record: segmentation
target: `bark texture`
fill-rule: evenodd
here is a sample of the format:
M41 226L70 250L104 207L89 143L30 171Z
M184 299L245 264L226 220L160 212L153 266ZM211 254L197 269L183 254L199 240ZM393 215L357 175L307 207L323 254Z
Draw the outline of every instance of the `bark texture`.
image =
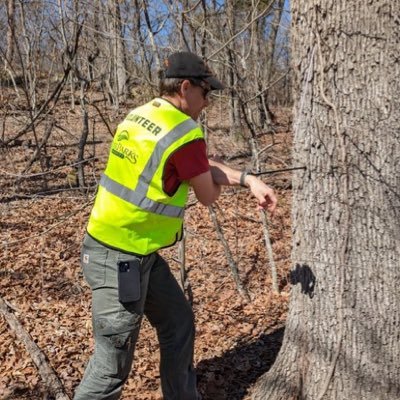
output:
M4 64L7 69L12 66L14 56L15 44L14 46L15 28L15 0L7 0L7 16L8 22L6 38L6 53L4 59Z
M293 58L297 75L294 133L294 165L307 165L307 170L296 173L294 180L294 202L293 215L294 237L293 247L292 296L282 349L272 369L259 380L253 398L259 400L319 400L323 399L352 400L396 400L400 399L400 161L400 64L399 57L400 35L400 14L398 3L387 0L296 0L292 4L293 38Z

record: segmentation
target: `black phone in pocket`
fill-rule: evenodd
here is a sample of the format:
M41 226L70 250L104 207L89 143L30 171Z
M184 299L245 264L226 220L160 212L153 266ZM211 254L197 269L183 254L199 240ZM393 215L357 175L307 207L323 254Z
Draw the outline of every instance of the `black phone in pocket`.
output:
M118 288L119 300L121 303L134 302L140 299L140 259L134 259L127 261L120 261L117 263L118 269Z

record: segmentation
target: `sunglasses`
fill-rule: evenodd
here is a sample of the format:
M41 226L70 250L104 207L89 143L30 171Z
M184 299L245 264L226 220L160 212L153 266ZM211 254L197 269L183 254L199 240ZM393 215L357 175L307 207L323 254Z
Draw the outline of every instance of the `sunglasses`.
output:
M202 89L202 95L205 100L211 91L211 90L210 86L204 81L200 79L191 78L189 80L192 85L199 87Z

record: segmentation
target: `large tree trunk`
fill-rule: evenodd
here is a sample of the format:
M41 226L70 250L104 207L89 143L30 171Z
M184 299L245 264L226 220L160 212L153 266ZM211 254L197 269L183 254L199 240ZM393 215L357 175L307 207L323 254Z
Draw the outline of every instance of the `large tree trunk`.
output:
M400 70L399 51L400 33L398 4L389 0L378 0L367 2L360 0L299 0L292 2L293 38L293 59L296 63L298 90L295 112L295 132L294 154L295 164L304 164L308 169L294 177L294 231L292 280L294 285L283 345L273 368L259 379L253 399L287 400L291 399L314 400L328 399L349 400L400 400L400 289Z

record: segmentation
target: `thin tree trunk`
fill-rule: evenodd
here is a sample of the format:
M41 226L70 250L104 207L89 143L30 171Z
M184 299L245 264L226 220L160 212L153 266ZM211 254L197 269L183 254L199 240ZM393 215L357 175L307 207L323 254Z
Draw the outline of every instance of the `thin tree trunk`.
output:
M82 117L82 131L81 136L79 141L77 163L77 170L78 184L82 191L85 191L86 184L85 180L84 165L84 152L89 132L89 120L87 108L85 103L85 100L81 99Z
M6 52L4 62L5 62L4 67L11 73L14 58L15 40L15 0L7 0L7 18L8 22L6 38Z
M284 0L277 0L274 7L273 16L270 26L270 33L266 42L265 60L265 64L263 64L264 78L261 82L266 86L269 86L272 80L273 75L274 55L277 42L277 37L283 11L284 4ZM262 87L258 87L262 92L259 97L260 120L262 128L273 133L273 116L270 110L268 99L268 91L262 90Z
M239 89L238 75L238 67L234 51L229 44L227 49L228 69L228 76L229 98L229 123L231 135L234 139L238 139L239 137L243 137L241 132L240 115L240 108L238 94ZM236 32L237 28L236 14L233 2L228 2L227 9L227 23L229 35L234 36Z
M153 56L154 56L156 70L160 69L160 59L157 46L156 46L154 34L150 18L148 11L148 6L146 0L143 1L143 6L146 24L150 41Z
M240 116L241 116L240 112L239 99L237 94L238 86L237 77L235 74L235 68L234 70L235 61L233 53L231 50L228 50L229 63L230 67L229 66L228 83L230 88L229 93L229 101L230 105L229 110L229 121L231 136L236 139L244 137L241 131Z
M110 53L112 58L111 63L111 82L112 92L114 95L113 101L116 108L118 108L120 100L124 101L126 97L126 83L127 79L126 72L124 43L122 35L122 29L121 16L119 2L116 0L109 0L109 22L111 29L112 36Z
M140 68L141 72L144 76L146 81L150 82L152 78L151 67L150 63L147 57L146 48L146 42L142 32L141 9L141 4L139 0L135 0L135 17L136 33L138 37L139 47L139 51L140 57L142 61L142 64Z

